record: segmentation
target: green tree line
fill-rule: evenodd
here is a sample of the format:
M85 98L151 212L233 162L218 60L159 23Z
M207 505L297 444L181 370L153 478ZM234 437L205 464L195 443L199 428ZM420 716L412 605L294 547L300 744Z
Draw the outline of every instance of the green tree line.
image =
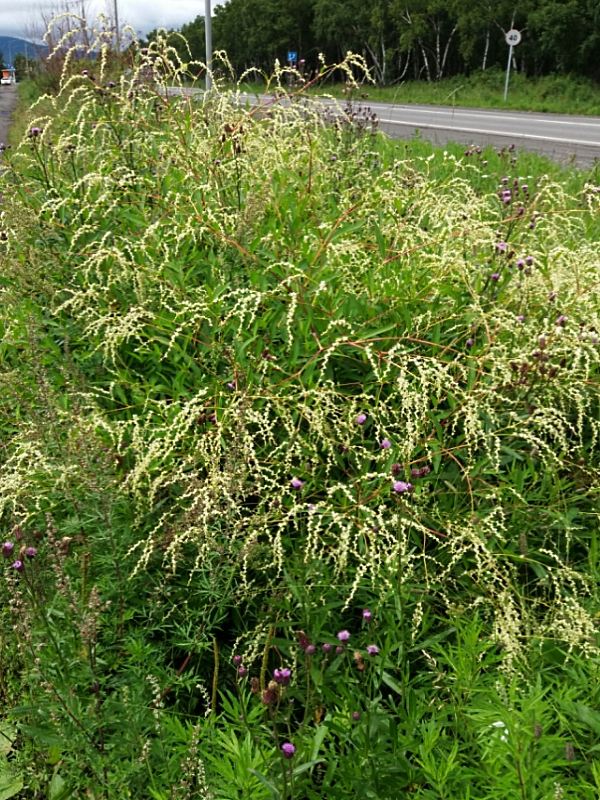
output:
M407 79L438 80L446 76L506 65L507 51L504 35L507 30L517 27L523 34L522 44L514 50L515 66L527 75L536 76L556 72L577 74L600 80L600 3L596 0L413 0L230 0L214 9L213 36L215 48L225 50L238 73L251 66L270 70L276 57L284 62L289 50L296 51L309 70L317 66L320 52L330 62L341 59L348 50L365 55L377 83L388 84ZM204 19L200 16L182 27L181 32L188 40L193 58L204 59Z

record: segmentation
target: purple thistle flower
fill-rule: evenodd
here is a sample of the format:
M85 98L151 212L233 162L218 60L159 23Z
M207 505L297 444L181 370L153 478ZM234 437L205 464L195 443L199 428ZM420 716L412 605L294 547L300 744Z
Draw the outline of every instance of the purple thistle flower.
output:
M386 438L384 438L380 443L380 448L386 450L391 448L392 444L390 440Z
M37 550L34 546L30 546L25 549L25 555L29 558L34 558L37 554Z
M397 481L393 483L393 491L400 494L408 492L413 488L412 484L408 482L401 481Z
M237 673L240 678L242 678L246 676L248 671L246 667L242 665L240 665L237 670Z
M531 266L532 265L534 260L532 256L531 255L527 255L525 259L525 263L529 266Z
M355 418L355 422L359 425L363 425L366 421L367 417L364 413L359 413Z
M305 482L295 476L294 478L292 478L290 483L291 483L292 488L296 490L301 489Z
M279 669L274 669L273 675L275 682L282 686L286 686L289 684L291 677L291 670L288 668L283 668Z
M7 541L3 543L2 548L2 555L5 557L9 557L11 556L14 549L14 543L11 541Z
M15 570L21 573L24 569L24 565L22 561L21 560L17 560L12 563L11 567Z
M506 252L508 247L507 243L505 241L501 241L496 243L496 248L498 252Z
M471 348L474 346L474 342L475 343L473 338L468 338L465 343L465 346L470 349Z
M351 716L353 721L359 721L361 717L361 715L359 711L354 711Z
M418 468L415 467L411 469L411 476L415 478L419 478L423 477L427 475L431 472L431 468L427 465L422 466L424 467Z
M282 755L287 759L290 759L294 756L296 749L292 742L284 742L281 746Z
M350 632L345 629L340 631L337 634L337 638L340 642L344 643L348 641L350 638Z
M557 319L555 324L558 326L562 327L567 323L568 319L569 318L565 315L560 315Z
M373 656L378 655L380 651L379 650L378 646L374 644L369 644L366 649L369 656Z
M308 655L313 655L316 651L316 647L314 644L310 644L305 647L305 653Z
M524 269L525 263L524 259L520 258L519 258L516 263L517 269L521 271Z
M341 655L344 651L344 647L341 645L337 645L335 651L337 655Z
M521 323L523 323L525 320L525 316L521 314L516 316L516 320Z
M242 656L240 655L234 655L232 659L232 663L236 666L237 666L241 665L242 661Z
M38 137L42 132L42 129L39 127L35 127L35 126L29 129L28 136L32 138Z
M496 272L495 272L491 274L490 279L494 282L495 282L499 281L500 277L500 273Z
M330 653L333 648L333 645L329 643L323 643L321 648L324 653Z
M264 705L269 706L275 704L279 699L280 695L278 686L274 682L270 682L268 687L264 689L261 693L261 701ZM250 691L253 691L252 687Z
M369 622L372 620L372 616L373 616L371 611L369 608L365 608L362 612L362 617L365 622Z

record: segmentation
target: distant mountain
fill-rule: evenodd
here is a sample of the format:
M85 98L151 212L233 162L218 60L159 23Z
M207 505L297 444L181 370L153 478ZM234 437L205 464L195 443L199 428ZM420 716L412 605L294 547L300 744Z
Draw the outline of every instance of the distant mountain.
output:
M47 52L46 46L37 44L21 38L9 36L0 35L0 51L5 63L14 61L15 55L20 54L25 55L30 58L35 58L39 57Z

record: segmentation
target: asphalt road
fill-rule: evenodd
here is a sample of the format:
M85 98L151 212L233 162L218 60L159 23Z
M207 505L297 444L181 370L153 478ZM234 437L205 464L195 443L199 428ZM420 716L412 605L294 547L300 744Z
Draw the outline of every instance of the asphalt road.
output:
M10 120L10 116L16 103L17 95L16 87L14 86L0 86L0 143L6 143L8 138L8 127Z
M581 167L591 166L596 160L600 160L600 117L581 116L497 110L483 110L470 108L415 105L396 105L364 101L362 105L376 114L379 121L379 129L394 138L412 138L417 134L426 139L442 145L451 141L472 145L492 145L499 148L514 145L519 149L535 151L560 162L573 163ZM242 102L257 103L267 106L275 102L274 97L244 94L239 97ZM184 94L202 94L202 90L193 89L171 90L174 95L182 90Z
M600 159L600 117L577 116L541 113L426 106L402 106L377 103L367 103L373 112L377 114L382 130L395 138L411 138L417 131L425 138L441 145L451 141L478 145L491 144L500 148L512 144L519 148L536 151L559 161L572 161L581 166L591 166L595 159Z

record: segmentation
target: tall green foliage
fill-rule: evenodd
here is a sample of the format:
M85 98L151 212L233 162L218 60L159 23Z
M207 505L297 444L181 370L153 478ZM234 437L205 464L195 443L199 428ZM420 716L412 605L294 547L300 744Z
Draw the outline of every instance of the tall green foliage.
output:
M570 0L566 3L549 0L528 1L452 0L368 0L364 2L335 0L285 0L275 3L252 0L231 0L215 10L215 45L226 50L235 67L240 71L250 65L268 69L274 58L284 60L288 49L298 50L312 68L317 64L317 52L323 51L329 60L339 58L349 50L363 53L372 68L375 79L382 84L405 78L421 77L433 80L468 70L505 65L506 51L503 32L514 26L524 31L524 43L515 53L519 69L529 74L539 75L554 71L571 72L592 77L599 77L597 57L599 31L598 4L590 0Z

